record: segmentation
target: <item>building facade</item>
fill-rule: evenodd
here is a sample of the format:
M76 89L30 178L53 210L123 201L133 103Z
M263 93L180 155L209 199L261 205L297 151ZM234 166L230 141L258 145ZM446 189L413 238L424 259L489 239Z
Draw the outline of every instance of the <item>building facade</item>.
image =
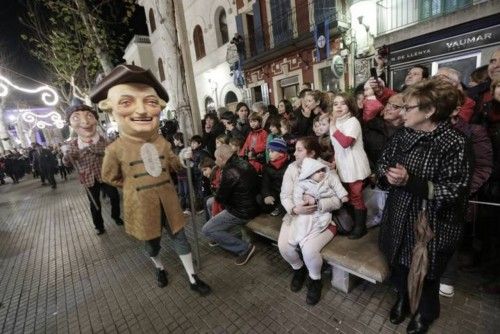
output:
M149 69L153 73L154 73L159 77L158 69L157 65L154 61L150 40L148 36L139 35L135 35L130 41L126 48L124 53L123 58L127 64L137 65L145 69Z
M492 0L462 0L452 1L430 0L386 0L378 1L372 0L376 8L377 24L377 35L374 41L375 47L386 52L388 80L390 86L396 89L400 88L409 69L416 64L421 64L429 68L431 75L436 73L437 69L444 66L454 68L462 73L462 83L468 84L470 73L477 67L487 64L494 49L500 47L500 2Z
M238 33L244 38L245 52L243 63L248 98L253 102L260 101L277 105L280 99L294 99L306 82L315 89L326 90L342 90L350 85L349 68L351 61L347 52L342 54L343 45L342 40L349 27L346 1L324 0L236 0L237 10L236 23ZM341 59L341 71L331 71L332 60L335 56ZM318 52L320 43L329 45L329 54L322 55Z
M206 112L213 111L220 107L234 109L238 101L243 100L243 91L234 85L230 71L229 64L226 60L227 48L232 37L236 31L235 18L234 19L235 7L232 1L224 0L207 1L199 0L183 0L183 12L189 47L190 57L192 63L197 96L191 100L197 102L201 114L193 119L202 118ZM172 7L173 2L165 0L141 0L137 3L144 8L146 15L149 32L150 44L155 70L154 72L166 88L171 98L167 109L174 109L181 92L184 78L180 68L177 48L171 35L176 33L172 14Z
M238 101L244 100L244 90L236 86L230 69L230 65L226 60L229 44L236 31L236 25L235 16L236 8L234 1L220 0L207 1L203 0L194 0L188 1L184 0L184 12L188 36L197 94L197 99L202 116L209 111L213 111L222 106L234 111Z

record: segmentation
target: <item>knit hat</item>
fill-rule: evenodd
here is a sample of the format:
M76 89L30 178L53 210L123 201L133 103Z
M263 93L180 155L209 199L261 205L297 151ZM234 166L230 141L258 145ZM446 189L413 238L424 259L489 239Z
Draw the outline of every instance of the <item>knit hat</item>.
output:
M287 153L288 149L286 142L281 138L279 137L272 139L268 144L267 148L270 150L276 151L279 152Z

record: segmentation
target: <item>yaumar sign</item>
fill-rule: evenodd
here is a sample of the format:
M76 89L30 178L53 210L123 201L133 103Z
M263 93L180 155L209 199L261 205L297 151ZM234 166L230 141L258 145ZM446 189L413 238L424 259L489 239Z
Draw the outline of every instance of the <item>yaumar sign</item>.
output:
M402 50L391 51L390 56L391 65L407 62L420 59L463 50L472 49L500 42L500 25L495 25L497 26L490 27L472 32L455 36L437 41L420 45Z

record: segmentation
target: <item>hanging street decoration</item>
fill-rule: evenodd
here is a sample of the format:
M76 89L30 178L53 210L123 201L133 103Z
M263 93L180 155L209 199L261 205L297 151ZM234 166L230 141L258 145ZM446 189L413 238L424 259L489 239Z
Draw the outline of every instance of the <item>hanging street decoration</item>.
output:
M59 97L56 91L52 88L46 85L40 86L36 88L32 89L24 88L16 85L4 76L0 75L0 97L6 97L9 93L9 86L16 90L29 94L40 94L41 99L46 106L55 106L59 101Z
M28 109L20 109L19 111L22 119L28 123L32 124L38 128L43 129L48 126L54 126L59 129L63 129L65 123L60 114L55 111L51 111L47 114L43 114L35 113Z

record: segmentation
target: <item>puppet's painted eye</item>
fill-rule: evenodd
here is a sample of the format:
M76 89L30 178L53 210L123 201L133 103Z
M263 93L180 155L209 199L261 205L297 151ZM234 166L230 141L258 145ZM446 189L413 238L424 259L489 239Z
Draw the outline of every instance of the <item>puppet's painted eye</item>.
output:
M131 101L129 100L121 100L119 103L119 105L123 107L127 107L131 105Z

